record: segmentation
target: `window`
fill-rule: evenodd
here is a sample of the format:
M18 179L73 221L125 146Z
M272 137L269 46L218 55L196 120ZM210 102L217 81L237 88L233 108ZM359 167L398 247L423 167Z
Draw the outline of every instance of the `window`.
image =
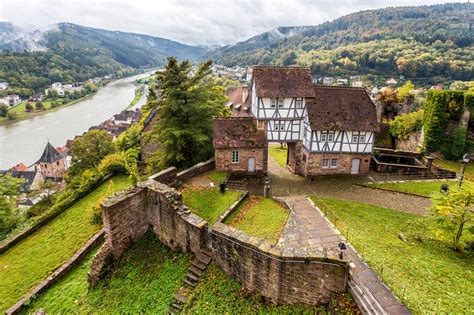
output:
M352 135L352 143L358 143L358 135Z
M359 143L365 143L366 142L365 137L365 135L360 135L359 138Z
M232 163L239 163L239 151L234 150L233 152L232 150Z
M333 169L337 168L338 160L339 159L331 159L331 168L333 168Z
M306 138L307 136L307 128L308 127L304 126L303 133L303 138Z
M326 142L327 140L327 134L326 133L322 133L321 136L321 142Z
M274 130L277 131L284 131L285 129L285 122L283 121L275 121L274 126Z
M274 108L276 107L277 99L273 98L271 100L271 107Z
M296 98L295 105L297 109L299 109L303 108L303 99L301 98Z
M258 120L257 123L257 128L260 129L264 129L265 125L265 121L263 120Z
M322 162L322 168L325 169L329 168L329 159L323 159Z
M279 98L277 99L278 101L278 106L279 108L283 108L284 106L284 98Z
M329 135L328 133L328 142L333 142L334 140L334 134L330 133Z

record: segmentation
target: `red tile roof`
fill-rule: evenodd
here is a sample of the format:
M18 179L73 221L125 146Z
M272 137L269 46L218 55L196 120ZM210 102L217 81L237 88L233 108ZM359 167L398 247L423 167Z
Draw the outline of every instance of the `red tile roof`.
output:
M263 66L253 67L253 78L255 85L257 97L267 97L271 98L278 97L315 97L313 86L311 72L310 68L298 67L283 67Z
M363 88L338 87L332 86L314 86L314 89L316 97L311 99L307 99L306 106L307 104L308 117L312 130L334 130L357 131L379 131L379 127L377 119L375 106L366 92Z
M257 128L256 118L250 117L222 117L214 119L213 138L213 144L215 149L230 148L262 148L267 146L265 131Z
M232 112L232 116L248 117L252 116L251 107L251 98L252 92L248 86L243 85L241 86L232 86L228 87L226 91L226 95L229 99L229 102L227 104L230 108ZM246 92L247 96L243 97Z
M29 168L23 163L20 163L14 166L9 169L11 171L25 171Z

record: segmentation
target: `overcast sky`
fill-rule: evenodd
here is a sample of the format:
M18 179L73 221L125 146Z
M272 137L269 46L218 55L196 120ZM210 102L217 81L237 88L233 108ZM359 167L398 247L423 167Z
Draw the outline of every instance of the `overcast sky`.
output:
M96 1L86 0L0 0L0 20L18 23L44 26L59 22L68 22L93 27L147 34L166 38L190 44L227 44L243 40L278 26L299 25L316 25L352 12L383 7L444 3L452 1L426 0L260 0L129 0Z

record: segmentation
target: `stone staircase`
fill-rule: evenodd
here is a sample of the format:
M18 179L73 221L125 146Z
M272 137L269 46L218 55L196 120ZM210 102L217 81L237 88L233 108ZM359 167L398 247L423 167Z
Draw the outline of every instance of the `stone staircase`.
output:
M212 254L206 249L202 249L201 252L196 255L193 261L191 266L188 268L188 272L183 280L184 284L178 291L175 295L173 300L170 305L169 310L169 314L175 314L180 312L183 306L187 301L192 292L192 290L196 287L201 276L211 261Z

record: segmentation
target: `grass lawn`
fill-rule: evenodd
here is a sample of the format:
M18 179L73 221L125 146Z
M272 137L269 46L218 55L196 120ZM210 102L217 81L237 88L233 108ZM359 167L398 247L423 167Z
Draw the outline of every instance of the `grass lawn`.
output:
M218 188L185 187L182 191L184 204L192 208L193 213L199 216L205 220L211 225L215 223L222 213L240 197L241 193L236 191L228 190L223 194L221 194Z
M9 110L10 112L14 112L17 114L17 118L11 121L17 121L23 120L54 110L74 104L84 99L85 96L78 99L72 100L64 104L61 103L64 98L60 98L52 100L41 101L45 108L45 110L36 110L35 106L36 102L30 102L34 110L31 112L25 112L26 101L20 103ZM5 117L0 117L0 124L5 123L10 121ZM53 102L57 102L61 105L53 109L52 105Z
M461 163L458 161L451 161L436 159L435 161L436 165L448 170L458 173L460 171L461 167ZM474 163L469 163L466 165L465 174L465 179L468 179L474 181Z
M438 181L428 182L430 181L418 182L414 182L409 181L402 183L373 183L367 184L374 187L386 189L395 191L400 192L404 192L424 196L431 196L432 194L440 191L440 186L443 184L448 184L450 190L454 191L458 191L459 183L456 181L448 181L442 182ZM462 185L467 185L472 184L466 180Z
M285 146L282 150L280 145L270 145L269 148L269 155L274 159L275 159L278 164L283 168L287 167L286 166L287 156L287 149Z
M109 182L106 182L58 216L46 225L4 253L0 255L0 290L2 297L0 301L0 312L3 312L12 305L32 288L51 273L68 259L91 237L100 229L100 225L90 225L89 220L89 210L99 199L108 194L109 190ZM112 180L111 193L119 191L129 186L128 176L115 176Z
M205 174L206 175L210 178L211 181L218 185L225 180L227 176L227 172L223 171L222 171L213 170Z
M270 303L263 303L258 294L254 294L246 292L239 283L228 276L215 264L211 263L194 290L192 295L184 307L184 312L191 314L330 314L329 310L332 309L335 314L358 314L357 307L351 298L348 294L340 296L330 306L286 305L277 305Z
M362 203L341 200L333 198L322 198L343 223L350 228L349 235L349 240L359 252L367 263L381 276L383 280L404 303L415 313L429 313L433 314L446 313L457 314L466 313L472 313L474 306L474 255L471 251L461 255L449 248L447 243L435 240L426 240L420 242L408 237L408 241L404 242L398 238L398 232L407 230L407 224L413 220L419 220L429 226L433 224L432 218L406 213Z
M281 207L280 205L270 198L265 198L254 196L252 196L241 204L230 216L226 218L225 223L238 229L252 236L263 238L272 243L275 243L279 240L281 232L285 224L289 214L287 210Z
M147 233L126 253L112 272L110 279L104 280L96 287L92 289L88 289L87 274L93 257L93 253L86 257L83 262L70 271L66 276L33 301L25 313L32 313L42 307L48 314L64 314L68 313L85 314L165 314L174 295L179 288L190 264L191 259L190 255L172 251L167 248L151 233Z
M142 98L143 94L144 93L143 88L140 87L135 90L135 94L133 99L127 107L126 109L128 110L129 109L136 105L141 98Z

